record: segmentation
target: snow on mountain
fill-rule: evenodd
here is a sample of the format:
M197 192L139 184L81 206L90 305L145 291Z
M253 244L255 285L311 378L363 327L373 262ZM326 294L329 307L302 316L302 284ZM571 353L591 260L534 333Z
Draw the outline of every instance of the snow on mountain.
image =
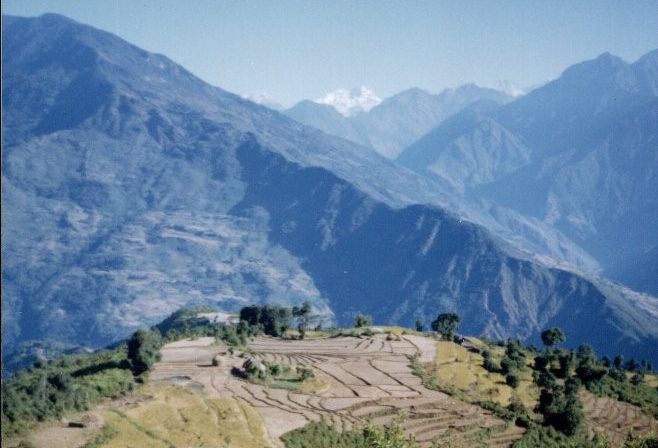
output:
M284 111L285 107L272 98L269 94L261 92L253 92L242 96L243 98L276 111Z
M338 112L347 117L353 116L360 112L368 111L382 102L382 99L375 94L371 89L365 86L349 90L344 88L340 88L332 92L327 93L324 97L315 100L316 103L329 105L335 108Z
M526 94L529 90L525 88L520 87L508 80L501 80L496 83L495 89L501 91L514 98L522 96Z

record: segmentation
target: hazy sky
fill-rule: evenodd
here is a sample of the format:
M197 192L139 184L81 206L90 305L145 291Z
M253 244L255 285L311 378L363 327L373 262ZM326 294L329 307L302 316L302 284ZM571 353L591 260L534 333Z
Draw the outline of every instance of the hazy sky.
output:
M28 16L56 12L114 33L147 50L165 54L211 84L242 94L263 92L287 106L303 98L316 98L339 87L368 86L384 97L415 85L436 92L468 82L489 86L506 79L519 86L535 85L556 77L569 65L607 51L632 61L652 49L658 48L658 1L528 1L401 1L239 0L234 1L112 0L2 0L3 13Z

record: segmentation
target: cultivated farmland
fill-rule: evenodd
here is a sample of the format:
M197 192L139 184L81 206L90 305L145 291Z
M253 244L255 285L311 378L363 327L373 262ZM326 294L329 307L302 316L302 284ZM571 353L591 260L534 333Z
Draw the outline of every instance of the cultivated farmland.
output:
M162 349L162 361L156 364L151 375L151 381L167 381L194 388L203 389L210 398L232 399L248 405L257 411L265 425L270 438L275 441L286 432L303 426L309 422L323 420L340 430L350 429L368 422L380 425L388 424L400 418L406 432L413 435L422 447L429 447L434 440L449 437L476 446L485 442L497 447L509 446L522 435L523 430L507 423L479 407L459 401L443 393L425 388L409 367L409 356L419 355L421 362L432 362L436 352L436 341L418 336L404 335L395 338L381 334L366 338L344 337L291 340L258 337L249 342L248 353L228 353L225 347L213 345L211 339L185 340L169 344ZM325 385L312 392L301 392L309 389L286 390L253 383L231 375L231 368L240 367L248 356L259 360L294 366L306 366L314 369L316 383ZM219 354L217 366L213 366L212 360Z

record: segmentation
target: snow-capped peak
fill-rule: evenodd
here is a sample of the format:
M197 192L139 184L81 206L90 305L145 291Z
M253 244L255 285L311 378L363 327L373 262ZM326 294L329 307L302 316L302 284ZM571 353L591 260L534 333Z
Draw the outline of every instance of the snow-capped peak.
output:
M340 113L345 116L352 116L361 111L368 111L377 105L381 103L382 99L375 94L372 90L364 86L359 87L361 88L349 90L344 88L340 88L327 94L322 98L316 99L315 102L332 106Z
M497 82L496 89L505 93L513 97L519 97L527 93L526 89L520 88L511 82L506 80L502 80Z
M269 95L265 93L259 92L254 92L246 95L242 95L242 99L243 98L274 110L281 111L285 109L282 105L277 102Z

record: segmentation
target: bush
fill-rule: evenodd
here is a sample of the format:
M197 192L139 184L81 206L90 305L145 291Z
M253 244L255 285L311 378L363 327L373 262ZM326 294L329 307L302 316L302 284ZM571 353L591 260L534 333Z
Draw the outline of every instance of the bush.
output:
M383 428L369 425L360 430L355 430L339 432L323 422L312 422L303 427L284 434L281 438L287 448L418 448L417 444L404 434L404 432L397 423Z
M264 305L266 306L250 305L252 306L243 307L240 312L240 321L243 322L248 326L254 328L254 331L261 329L265 334L276 337L283 336L290 326L290 321L293 315L293 309L276 305ZM302 312L300 308L295 308L295 312Z
M455 332L460 322L460 318L457 314L453 313L442 313L437 316L437 319L431 322L431 329L439 333L443 339L448 341L452 340Z
M372 322L372 318L370 316L359 313L360 314L357 314L354 320L354 327L357 328L365 327L370 326Z
M534 358L534 369L537 370L544 370L549 368L550 361L548 357L543 355L539 355Z
M575 366L576 359L574 353L570 351L565 351L560 354L558 358L559 363L559 367L557 375L560 378L566 378L570 376L571 372Z
M302 367L298 369L298 372L300 376L300 380L303 381L307 379L313 378L314 376L312 369L308 367Z
M582 410L582 406L576 396L572 394L565 395L560 387L556 387L551 390L545 389L541 389L538 409L544 418L544 422L559 431L567 435L575 435L584 419L584 414Z
M556 384L556 379L554 375L550 372L546 370L540 370L536 376L537 377L535 381L538 386L543 388L552 389Z
M658 448L658 436L655 432L644 436L636 436L629 434L622 448Z
M133 374L139 375L149 370L152 365L159 359L159 351L162 344L162 340L159 332L142 330L138 330L133 335L128 342L128 359L131 363Z
M489 372L495 373L500 371L501 368L499 364L496 363L493 359L489 358L485 358L483 363L483 367Z
M520 383L520 379L518 373L514 372L511 372L506 375L506 384L513 388L517 388Z
M281 438L287 448L360 448L365 447L365 438L362 432L358 431L347 431L339 432L324 422L320 421L310 423L303 427L284 434Z

